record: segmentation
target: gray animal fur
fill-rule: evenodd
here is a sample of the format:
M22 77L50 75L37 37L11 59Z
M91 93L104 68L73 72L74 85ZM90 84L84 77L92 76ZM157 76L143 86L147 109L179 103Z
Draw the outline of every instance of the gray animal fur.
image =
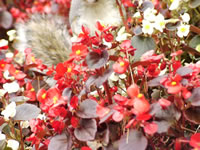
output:
M91 32L91 34L94 34L97 30L96 26L96 22L99 21L106 25L120 26L122 24L122 20L120 15L118 6L117 5L115 0L72 0L71 5L70 13L69 15L69 19L73 33L77 35L82 31L81 29L82 25L83 25L89 28Z
M36 15L32 15L29 21L23 24L24 23L17 24L16 27L17 32L18 36L18 41L15 43L15 47L20 51L24 51L26 47L27 48L31 48L33 53L34 53L35 57L40 59L44 62L43 63L49 66L58 64L59 62L63 62L67 60L71 51L71 38L67 30L67 28L64 22L66 22L61 17L53 15L48 15L34 14Z

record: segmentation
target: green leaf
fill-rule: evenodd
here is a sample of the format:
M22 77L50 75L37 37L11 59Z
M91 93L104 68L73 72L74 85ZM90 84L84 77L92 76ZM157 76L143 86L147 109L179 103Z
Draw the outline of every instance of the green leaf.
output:
M200 44L200 35L198 35L194 36L191 40L190 39L189 46L195 49L197 46L198 45Z
M139 36L141 35L135 35L137 36L133 36L131 40L132 41L132 45L135 49L136 47L135 56L134 54L135 61L141 60L140 59L140 57L146 52L150 50L155 50L156 48L156 44L153 38L149 37Z
M23 121L29 120L34 118L38 118L37 117L41 111L37 106L30 104L20 104L22 105L18 105L16 108L16 114L14 118L12 119L17 120L25 120Z
M190 9L191 8L195 8L199 6L200 6L200 0L191 0L189 4Z
M179 27L181 23L180 21L175 21L177 22L168 22L166 25L166 29L170 31L174 31L178 28L176 27Z

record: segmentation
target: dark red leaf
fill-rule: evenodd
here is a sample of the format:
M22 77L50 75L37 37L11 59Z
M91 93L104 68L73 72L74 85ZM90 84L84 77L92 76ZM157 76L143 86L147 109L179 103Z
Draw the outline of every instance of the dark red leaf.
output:
M119 150L132 150L134 148L136 150L145 150L147 146L148 142L145 136L142 136L144 135L140 132L136 130L130 130L129 134L127 135L128 134L124 134L121 138L119 142Z
M86 60L87 64L89 69L97 69L103 67L107 62L109 58L108 52L105 50L103 50L101 54L100 54L96 52L91 52L87 55Z
M81 141L87 141L94 140L97 130L97 126L96 121L95 119L81 119L80 122L80 127L75 129L74 134L77 139Z
M48 146L48 150L71 150L72 141L71 140L70 136L65 133L62 133L62 134L54 136L50 141L49 145Z
M196 124L200 124L200 114L199 116L200 112L200 107L192 107L188 108L187 110L185 110L184 114L185 118L191 122L195 123Z
M90 118L96 118L97 116L96 111L97 113L97 107L98 103L96 101L88 99L84 100L80 105L79 108L76 113L78 117L79 116L81 118L89 119Z

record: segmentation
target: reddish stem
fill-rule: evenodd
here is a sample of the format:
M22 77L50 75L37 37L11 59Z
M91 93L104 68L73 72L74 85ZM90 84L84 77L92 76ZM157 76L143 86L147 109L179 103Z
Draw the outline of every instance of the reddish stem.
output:
M104 86L108 99L109 104L110 104L114 103L112 102L112 98L109 88L107 80L104 84Z
M129 32L129 27L128 27L125 19L124 16L121 5L120 5L118 0L116 0L116 2L119 8L120 15L122 19L122 20L127 32L129 33L130 31Z
M21 150L24 150L24 145L22 133L22 129L20 125L20 121L18 124L20 130L20 134L21 144Z

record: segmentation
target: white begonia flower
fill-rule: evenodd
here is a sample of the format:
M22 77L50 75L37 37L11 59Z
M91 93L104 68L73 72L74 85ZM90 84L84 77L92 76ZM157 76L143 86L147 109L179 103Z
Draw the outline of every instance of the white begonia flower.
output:
M11 102L10 104L6 106L5 111L4 109L1 113L4 117L5 120L9 120L9 117L14 117L16 113L16 103L15 102Z
M42 120L46 120L46 118L47 118L45 114L39 114L37 117L37 118Z
M90 91L90 95L96 97L98 96L98 92L96 90L91 92Z
M0 42L0 47L3 47L8 45L8 41L4 39L1 39Z
M172 4L170 5L169 10L174 10L178 8L180 3L180 0L172 0Z
M119 77L121 79L125 79L127 77L126 74L120 74Z
M9 30L7 33L7 34L9 37L9 41L13 41L16 37L17 35L16 34L16 30Z
M7 69L5 72L4 70L3 76L5 79L10 80L14 80L15 79L13 75L12 77Z
M109 48L111 48L112 47L112 43L110 42L105 41L105 39L103 39L103 44Z
M166 23L163 15L159 13L156 17L156 19L154 25L155 29L160 30L158 31L163 32L163 30L165 27L165 25Z
M3 90L5 89L0 89L0 98L4 96L7 91Z
M28 128L29 126L29 121L21 121L20 124L21 128Z
M185 13L182 15L181 16L183 22L188 23L190 20L190 15L187 13Z
M146 33L151 35L153 33L154 29L154 24L149 22L150 21L144 20L143 19L142 24L143 28L142 26L142 31L145 35Z
M19 142L15 140L12 139L8 140L7 145L7 147L13 148L11 149L13 150L18 150L19 146Z
M150 21L150 22L155 21L156 16L154 15L158 12L156 10L151 8L147 8L144 12L143 17L144 15L144 19Z
M13 58L14 54L11 52L7 52L9 53L6 53L5 57L6 55L6 58Z
M20 89L20 88L19 84L15 81L14 81L10 83L7 83L3 84L3 86L4 90L5 90L9 93L13 93L19 91Z
M0 132L0 141L2 141L6 139L6 138L5 134L1 133L1 130Z
M120 42L126 40L127 40L128 37L132 35L130 34L125 32L125 27L123 26L118 32L117 34L116 41Z
M133 18L140 18L141 16L140 12L136 12L135 14L134 12Z
M110 75L109 80L114 81L118 81L119 79L119 78L114 72Z
M178 30L177 35L182 38L182 37L187 36L190 30L190 25L181 24L178 28Z

